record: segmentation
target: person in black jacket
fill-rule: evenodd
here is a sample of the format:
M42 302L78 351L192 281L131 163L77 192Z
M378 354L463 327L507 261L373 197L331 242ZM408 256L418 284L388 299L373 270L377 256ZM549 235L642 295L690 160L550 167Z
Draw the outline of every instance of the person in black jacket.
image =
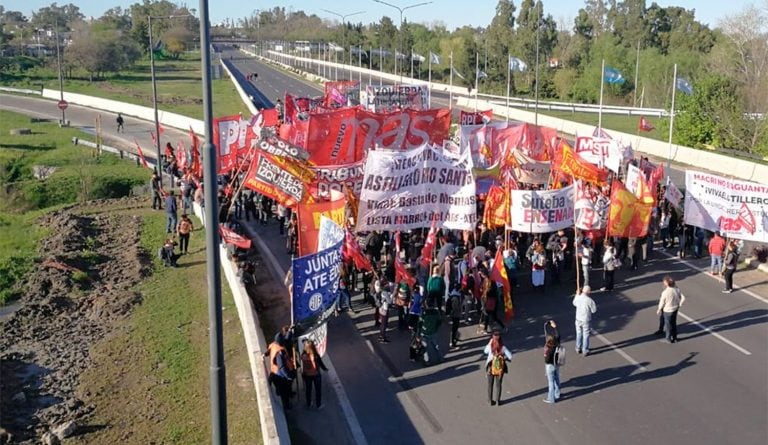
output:
M725 293L729 293L733 292L733 275L738 264L738 253L736 249L735 243L732 241L728 243L724 263L725 270L723 275L725 282L725 289L721 292Z
M556 350L560 343L560 338L556 328L556 324L554 320L550 320L545 326L545 332L546 336L544 352L545 370L548 382L548 393L547 398L543 400L546 403L555 403L560 397L560 390L559 367L555 355Z

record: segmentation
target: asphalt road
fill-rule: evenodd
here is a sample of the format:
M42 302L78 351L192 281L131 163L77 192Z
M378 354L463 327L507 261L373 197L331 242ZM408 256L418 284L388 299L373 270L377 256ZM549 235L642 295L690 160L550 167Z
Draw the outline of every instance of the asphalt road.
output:
M448 352L444 363L426 369L408 361L408 333L394 330L389 344L377 344L370 310L355 298L359 313L339 316L330 323L328 350L368 443L544 443L645 444L657 441L680 444L721 443L765 444L768 440L768 284L759 272L736 274L736 283L747 289L721 295L722 283L698 270L704 260L687 263L656 251L648 264L637 271L619 271L615 292L593 294L599 308L593 323L592 354L588 357L575 356L574 343L573 308L570 301L575 283L548 289L545 295L531 293L526 275L515 293L518 313L504 337L514 356L504 380L503 406L491 407L486 400L481 351L488 337L475 335L475 326L463 326L460 348ZM546 392L542 350L543 345L542 324L549 318L557 319L569 356L567 365L561 370L563 400L553 406L542 402ZM688 299L679 316L679 343L668 345L651 334L658 327L655 309L662 287L661 278L668 274L675 278ZM284 91L312 95L320 94L320 88L254 60L239 59L231 61L236 68L260 73L255 86L279 98ZM284 253L283 242L274 226L255 228L286 271L291 261ZM326 421L336 429L344 416L328 412ZM448 323L443 324L441 347L447 351ZM325 443L322 432L315 430L313 443ZM601 272L593 271L591 278L599 289ZM684 171L678 168L671 175L680 177Z
M616 292L594 294L598 309L593 325L592 354L585 358L573 354L573 309L570 302L573 286L549 287L546 294L532 294L526 278L515 292L517 315L504 337L514 356L504 380L503 406L490 407L485 400L485 379L480 352L488 338L475 335L475 326L463 326L460 348L449 351L443 364L425 369L407 360L407 333L392 330L389 344L376 344L371 312L355 296L354 303L362 312L336 317L329 326L329 353L366 443L422 443L463 444L481 441L486 443L641 444L660 441L681 444L720 443L765 444L768 440L768 285L764 275L754 271L737 273L735 281L743 290L721 295L722 283L698 271L704 260L685 264L657 251L649 264L638 271L619 271ZM302 443L354 443L347 417L325 379L326 407L322 412L295 410L293 415L311 419L312 429L304 433ZM542 352L542 323L548 318L556 319L569 354L567 365L561 371L563 400L553 406L542 403L546 390ZM688 298L679 318L679 343L668 345L650 334L656 329L655 308L664 274L672 274ZM258 86L266 90L273 76L283 82L273 89L318 94L319 90L257 62L232 60L237 67L241 63L259 70ZM59 114L54 102L0 95L0 107L32 115L57 118ZM290 263L274 224L256 229L285 271ZM152 123L128 120L126 135L109 134L130 146L135 135L144 147ZM91 128L97 113L113 123L113 115L72 106L68 115L74 125ZM441 348L447 350L448 323L442 329ZM168 136L183 137L184 133L168 129ZM593 271L591 280L599 282L600 271Z

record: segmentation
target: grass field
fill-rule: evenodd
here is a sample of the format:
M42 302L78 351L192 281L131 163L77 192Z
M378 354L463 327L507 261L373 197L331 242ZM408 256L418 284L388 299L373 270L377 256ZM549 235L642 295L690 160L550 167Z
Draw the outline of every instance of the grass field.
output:
M158 109L184 115L198 119L203 119L202 102L201 69L199 54L189 53L176 60L156 60L156 71L158 102ZM95 96L151 107L152 103L152 90L149 60L141 60L132 68L116 74L108 74L104 80L90 82L85 73L72 73L77 79L64 79L64 91ZM213 80L213 111L215 116L231 115L247 111L229 78L224 73L222 78ZM23 75L3 75L1 83L8 86L36 89L42 85L48 88L59 90L57 73L44 67L27 70Z
M164 268L157 259L153 260L154 273L139 286L143 300L116 335L94 348L92 355L97 361L92 371L83 376L83 392L94 394L93 402L98 408L95 423L113 426L90 434L85 443L122 443L126 444L163 443L193 444L210 442L208 358L208 315L204 233L195 219L196 229L191 238L189 255L180 257L178 268ZM231 293L226 281L222 285L229 444L260 444L258 409L243 334ZM163 241L165 220L163 213L147 209L137 212L144 220L141 236L142 246L153 253Z
M0 134L4 135L0 141L0 306L17 297L14 285L32 265L37 255L36 242L46 234L35 225L35 220L42 214L44 209L88 199L126 196L135 185L145 183L148 179L148 173L129 162L110 155L95 156L92 150L72 145L70 141L73 136L82 135L77 129L59 128L57 124L46 122L32 124L27 116L0 110ZM36 166L55 168L51 176L44 180L35 179L33 172ZM9 135L9 129L22 127L32 129L32 135Z
M608 114L604 113L602 117L602 125L604 129L618 131L630 134L638 134L638 130L639 116L631 116ZM594 126L598 126L599 117L597 113L558 111L547 111L540 111L541 114ZM641 136L653 139L665 141L668 140L668 134L663 132L660 128L662 118L650 117L646 118L657 128L649 132L639 132Z

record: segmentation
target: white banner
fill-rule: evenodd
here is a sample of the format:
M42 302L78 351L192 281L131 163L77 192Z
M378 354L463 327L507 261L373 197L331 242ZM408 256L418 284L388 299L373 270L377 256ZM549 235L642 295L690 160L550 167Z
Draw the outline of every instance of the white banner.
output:
M324 356L327 349L327 322L323 323L313 330L299 337L298 345L299 349L299 354L303 353L304 347L304 339L310 340L314 343L318 353L322 357Z
M625 180L624 182L627 189L636 196L638 196L638 192L640 188L640 177L643 173L641 171L637 166L628 163L627 170Z
M604 167L618 173L624 155L624 151L617 140L593 137L577 137L574 150L580 156L587 161L602 168Z
M549 181L551 167L551 163L548 161L537 161L516 150L513 153L519 167L514 168L514 173L518 182L529 184L547 184Z
M360 91L360 102L366 110L381 113L394 111L398 109L407 109L424 110L428 108L428 89L427 85L367 85L365 89Z
M343 229L331 219L324 215L320 215L320 225L317 238L318 242L317 249L318 252L326 249L344 240L345 235Z
M676 187L674 183L670 181L666 186L664 197L672 205L677 209L680 210L682 209L681 204L682 204L683 196L682 192Z
M562 189L542 191L512 190L511 215L511 230L527 233L542 233L551 232L573 226L574 222L574 185Z
M461 230L473 230L477 221L476 208L475 183L470 157L465 156L458 160L444 155L441 147L424 146L407 151L381 150L368 151L358 213L357 231L384 230L406 230L431 226L433 217L438 228Z
M606 227L609 202L599 191L596 195L584 185L583 181L577 180L575 183L575 197L574 216L575 226L580 229L585 230L597 230Z
M762 242L768 242L768 185L729 179L714 175L688 170L686 174L685 223L704 228L711 231L719 231L727 237Z

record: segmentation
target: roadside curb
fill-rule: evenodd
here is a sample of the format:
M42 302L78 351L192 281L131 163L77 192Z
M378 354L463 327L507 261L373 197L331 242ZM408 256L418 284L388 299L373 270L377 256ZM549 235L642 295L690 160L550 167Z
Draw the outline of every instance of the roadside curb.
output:
M768 273L768 263L763 263L759 262L756 258L747 258L744 260L744 264L749 268L758 270L764 273Z

